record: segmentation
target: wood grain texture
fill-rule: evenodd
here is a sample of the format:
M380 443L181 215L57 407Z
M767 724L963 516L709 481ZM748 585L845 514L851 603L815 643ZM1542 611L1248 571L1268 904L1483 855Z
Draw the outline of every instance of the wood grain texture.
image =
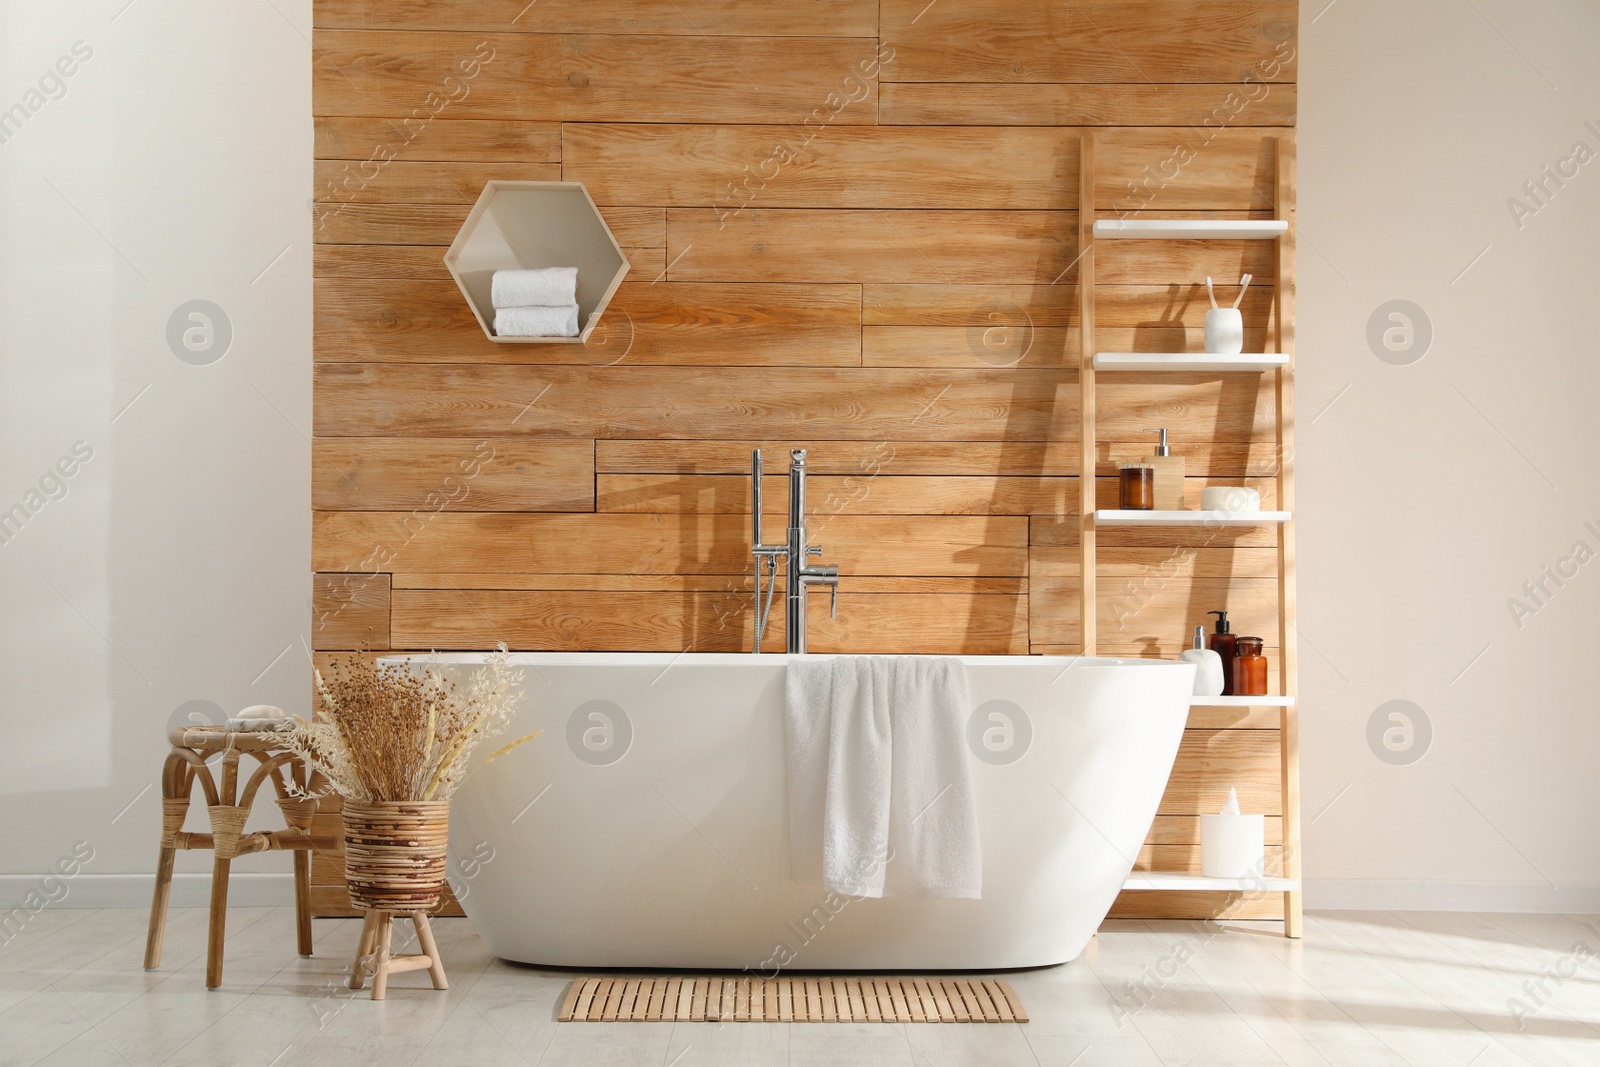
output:
M667 280L667 269L668 265L665 248L659 247L638 248L624 245L621 250L632 271L637 277L654 282L662 282Z
M389 647L390 635L391 583L389 574L380 574L363 580L351 581L347 575L317 574L313 576L312 633L312 648L320 650L380 649Z
M1294 42L1297 14L1293 0L1214 0L1200 5L1189 0L1051 0L1038 4L1018 4L1005 0L971 0L927 6L924 0L884 0L881 6L881 32L895 44L895 59L884 66L884 80L919 82L1217 83L1238 81L1250 73L1256 81L1294 81Z
M808 469L814 474L855 476L876 470L908 475L1077 475L1079 454L1075 441L1025 442L941 441L808 441ZM605 473L749 474L752 449L761 449L767 458L785 456L792 443L772 440L747 439L743 440L603 440L595 442L597 471Z
M377 563L386 571L477 572L504 570L516 572L602 574L744 574L749 561L748 517L736 515L438 513L421 517L411 513L340 511L313 514L313 559L316 570L365 572ZM817 539L844 573L878 575L1021 576L1027 573L1027 518L1014 517L928 516L839 516L813 527Z
M1186 729L1158 812L1164 816L1219 812L1227 800L1230 787L1237 788L1241 811L1281 816L1279 735L1273 730L1214 730Z
M1277 472L1279 494L1285 509L1295 507L1294 464L1294 401L1297 210L1296 147L1290 137L1277 138L1275 209L1290 225L1278 243L1275 282L1277 335L1275 349L1289 357L1289 364L1275 373L1277 406L1280 412L1275 441L1283 460ZM1278 529L1280 586L1279 620L1280 628L1279 686L1285 691L1298 693L1298 623L1296 526L1293 518ZM1280 711L1283 807L1285 818L1286 875L1300 879L1304 865L1301 837L1300 707L1296 706ZM1303 932L1303 892L1297 890L1284 894L1286 936L1299 938Z
M588 0L540 0L536 11L524 0L315 0L314 21L315 27L353 29L495 31L511 29L528 33L559 34L581 33L716 36L877 36L876 6L852 0L812 0L800 5L751 5L745 0L613 0L601 5Z
M1148 574L1158 574L1176 579L1209 578L1277 578L1276 554L1271 548L1194 547L1132 548L1105 547L1096 553L1097 569L1100 576L1141 577ZM1076 578L1081 570L1081 562L1076 546L1041 545L1035 542L1030 546L1030 577Z
M1199 874L1203 872L1200 842L1184 844L1151 844L1147 842L1137 855L1134 870ZM1268 875L1276 876L1281 869L1283 850L1280 846L1267 846L1264 852L1265 870Z
M472 32L409 32L359 29L324 29L315 35L320 57L313 65L313 102L319 116L348 116L393 113L399 101L408 109L450 91L443 80L475 56L480 66L467 91L447 98L450 118L623 122L799 122L808 117L824 125L871 124L876 113L877 76L876 44L872 39L829 37L734 37Z
M1078 479L1063 477L923 477L874 473L870 470L847 476L809 475L807 488L809 510L820 522L833 515L1002 515L1065 514L1074 506ZM748 515L751 505L749 476L705 475L608 474L596 476L596 509L603 512L714 513ZM780 526L787 515L787 474L764 477L763 513Z
M673 280L733 281L840 282L1050 283L1063 278L1075 258L1075 211L810 210L753 208L725 223L722 209L709 208L668 208L668 250Z
M1006 211L799 209L750 208L734 219L718 208L668 208L668 255L672 280L836 283L1011 284L1049 285L1076 281L1076 211ZM1105 243L1097 266L1102 285L1191 285L1207 275L1224 278L1270 273L1273 256L1269 241L1118 241ZM1124 199L1129 205L1145 202L1130 193ZM1143 217L1130 209L1128 218Z
M1243 893L1176 891L1125 891L1119 894L1108 915L1108 919L1257 920L1280 920L1284 917L1282 893Z
M861 363L868 367L1035 368L1058 367L1075 371L1080 361L1078 328L1034 326L1023 311L995 310L988 326L947 327L933 326L867 326L861 334ZM1158 319L1135 328L1096 326L1095 349L1107 352L1204 352L1203 328L1187 328L1177 323ZM1245 351L1263 352L1271 330L1264 318L1248 318L1244 324ZM1168 375L1151 376L1144 381L1160 381Z
M444 248L425 244L413 246L397 245L342 244L331 243L318 243L313 251L314 297L319 306L324 285L333 280L351 278L403 280L450 278L443 261Z
M467 218L471 204L346 203L318 202L313 205L313 239L318 244L423 245L440 246L434 255L440 258Z
M1225 120L1230 127L1292 127L1296 122L1297 85L1281 82L1252 86L1248 97L1237 83L1178 85L1171 84L973 83L904 82L886 81L880 87L879 124L890 125L962 126L991 124L1001 115L1008 124L1021 126L1110 127L1185 126L1202 127Z
M383 164L332 159L316 161L314 171L314 199L322 203L474 204L488 181L552 181L561 179L561 167L555 163L388 162Z
M562 163L565 179L584 181L599 204L648 202L672 206L712 206L726 225L759 208L1077 210L1080 130L1056 127L865 127L811 130L789 126L737 126L662 124L569 124L563 127ZM1264 211L1273 207L1274 150L1257 129L1164 127L1108 130L1100 134L1095 201L1099 208Z
M1150 845L1197 845L1201 841L1200 820L1199 815L1174 815L1158 814L1154 820L1146 843ZM1282 820L1280 816L1265 816L1264 821L1264 835L1266 846L1279 846L1283 843L1282 834Z
M1180 527L1150 528L1113 526L1100 529L1098 534L1109 548L1254 548L1276 546L1278 532L1270 526L1226 527ZM1074 546L1078 543L1076 522L1049 516L1036 516L1031 520L1030 543L1036 546Z
M316 367L316 433L323 436L495 436L512 433L586 438L693 438L710 425L731 436L788 435L793 439L881 439L886 427L905 439L1046 439L1063 433L1074 410L1067 386L1057 373L1009 370L1002 375L971 371L848 370L832 368L702 368L690 377L671 368L591 367L431 366L322 363ZM1196 406L1191 415L1196 432L1215 421ZM1241 432L1253 416L1242 415Z
M1229 577L1189 577L1181 573L1181 567L1157 565L1142 574L1100 574L1097 619L1102 653L1150 655L1174 658L1189 645L1193 626L1210 622L1209 610L1228 610L1235 634L1261 636L1266 643L1269 662L1277 655L1277 578ZM1030 575L1031 632L1036 645L1068 646L1075 639L1078 625L1079 577ZM1277 692L1276 679L1271 679L1268 690Z
M1080 319L1077 311L1078 291L1076 284L1006 285L870 284L862 287L863 324L867 326L965 327L1076 327ZM1098 285L1096 295L1096 326L1114 328L1170 328L1203 329L1205 313L1210 306L1203 281L1162 285ZM1266 324L1273 310L1271 281L1256 280L1245 294L1240 308L1247 322ZM1230 280L1219 280L1215 286L1219 300L1231 304L1238 288Z
M1073 182L1078 165L1076 132L1045 128L986 127L924 130L875 126L810 129L791 126L733 126L662 124L612 125L567 124L563 129L563 171L567 180L584 181L598 204L647 202L673 206L714 206L732 216L742 207L1055 209L1076 207Z
M814 474L856 476L875 471L897 475L974 476L1076 476L1081 467L1077 441L1059 439L1047 442L1007 441L809 441L808 467ZM792 442L765 440L601 440L596 442L597 471L608 473L748 474L751 449L760 448L768 458L785 455ZM1275 470L1276 454L1270 443L1252 439L1235 441L1208 439L1187 442L1183 451L1190 476L1236 479L1270 477ZM1136 460L1149 450L1144 442L1105 442L1098 447L1097 474L1114 478L1122 463ZM1056 539L1067 535L1057 529L1043 529L1035 535L1039 544L1077 544L1074 531L1067 542ZM1225 536L1240 537L1249 531L1233 530ZM1118 537L1130 532L1106 531Z
M752 598L746 590L674 592L474 590L408 590L400 590L395 604L393 645L402 649L482 649L503 641L520 648L558 650L748 652L753 636ZM851 593L846 597L852 609L831 620L825 596L810 601L808 645L815 652L912 653L950 654L969 649L982 651L967 654L1026 654L1028 643L1025 598L1004 595ZM782 627L769 627L765 651L783 652Z
M1090 463L1099 441L1099 381L1094 366L1094 353L1099 343L1095 313L1099 302L1098 248L1094 242L1094 164L1098 155L1094 149L1094 133L1084 133L1077 146L1082 163L1078 168L1078 348L1070 362L1078 378L1078 445L1083 451L1083 466L1078 475L1078 552L1084 564L1078 568L1078 652L1091 657L1099 648L1099 570L1093 563L1098 538L1094 524L1094 486L1090 476Z
M427 279L331 278L319 282L316 312L316 359L327 362L495 363L656 366L857 366L860 362L860 290L859 286L729 285L661 282L625 282L619 289L604 320L605 329L585 345L497 345L487 340L453 280L441 271Z
M476 573L403 572L392 575L393 587L410 589L581 590L631 592L705 592L728 593L731 589L749 596L753 577L748 573L738 574L674 575L662 574L541 574L498 572ZM924 593L1021 596L1028 592L1027 577L923 577L855 575L851 580L851 590L866 593ZM776 584L780 592L787 586L785 576L780 573Z
M786 434L793 439L871 439L890 427L905 440L1040 440L1071 434L1076 405L1071 380L1058 372L1025 370L938 370L799 368L703 368L691 379L668 368L462 365L320 364L315 371L319 395L327 400L315 412L316 433L323 436L498 436L511 433L585 438L691 438L698 427L713 425L729 435ZM1249 375L1226 378L1150 384L1119 380L1103 385L1102 441L1123 442L1148 455L1150 426L1166 426L1180 451L1186 442L1218 436L1242 443L1254 434L1269 431L1274 417L1270 389Z
M594 508L593 442L577 440L537 441L519 438L468 439L322 438L313 453L313 508L324 511L390 511L406 509L422 511L588 511Z
M560 124L494 120L418 119L403 115L390 118L355 116L314 118L314 154L317 160L379 160L472 163L560 163L561 153Z

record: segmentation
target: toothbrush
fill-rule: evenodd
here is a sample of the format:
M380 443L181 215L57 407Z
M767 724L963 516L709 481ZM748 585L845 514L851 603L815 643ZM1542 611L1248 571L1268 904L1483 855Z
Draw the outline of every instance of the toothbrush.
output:
M1219 305L1218 306L1214 292L1213 283L1211 276L1207 276L1205 280L1207 289L1211 304L1213 309L1218 309Z
M1252 275L1247 273L1242 276L1240 289L1232 306L1236 310L1239 306L1242 298L1252 279ZM1213 297L1213 304L1215 305Z

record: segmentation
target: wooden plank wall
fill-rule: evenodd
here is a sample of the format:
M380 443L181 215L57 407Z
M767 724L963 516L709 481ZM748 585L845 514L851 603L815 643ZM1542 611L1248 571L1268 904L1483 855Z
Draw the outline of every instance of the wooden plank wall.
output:
M747 463L753 445L767 449L770 516L781 513L787 448L811 448L813 534L843 575L838 620L814 604L811 648L860 652L1052 653L1078 650L1077 481L1087 464L1076 430L1078 154L1081 132L1096 132L1099 213L1271 218L1274 140L1294 127L1297 11L1293 0L823 0L766 4L693 0L316 0L314 42L316 156L314 545L317 649L444 649L743 650L750 644ZM495 345L485 340L440 259L486 180L496 178L582 180L623 245L633 268L589 346ZM1241 632L1275 636L1276 566L1270 531L1102 530L1099 642L1103 653L1174 656L1209 608L1229 607ZM1272 507L1274 398L1269 377L1105 375L1097 387L1101 437L1089 457L1101 501L1114 499L1117 463L1149 452L1148 427L1167 426L1188 466L1191 507L1205 484L1255 483ZM1270 328L1272 242L1108 242L1097 251L1099 348L1200 349L1205 277L1257 277L1243 303L1248 345L1259 350ZM1218 810L1231 782L1253 810L1279 811L1276 715L1197 712L1142 864L1197 869L1196 813ZM1255 903L1145 892L1123 896L1117 915L1279 915L1280 897Z

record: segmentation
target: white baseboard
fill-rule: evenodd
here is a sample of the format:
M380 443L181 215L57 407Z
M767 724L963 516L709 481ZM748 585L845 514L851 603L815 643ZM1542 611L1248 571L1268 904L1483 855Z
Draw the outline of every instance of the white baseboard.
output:
M1309 910L1353 910L1600 914L1600 883L1581 883L1556 886L1546 882L1470 881L1380 879L1307 879L1304 884L1304 907Z
M1312 910L1444 911L1600 914L1600 884L1585 883L1556 886L1542 882L1465 881L1380 879L1307 879L1303 906ZM93 874L85 872L66 880L68 896L48 906L64 908L149 908L154 874ZM230 879L230 904L244 907L293 906L293 879L290 873L234 873ZM178 873L174 877L170 904L174 907L203 907L209 904L210 880L209 873ZM25 895L39 887L43 875L0 875L0 901L8 902L1 911L20 905Z
M64 882L68 890L65 897L47 906L55 908L150 908L154 882L154 874L96 874L85 872L70 878L54 878L52 887ZM229 904L241 907L293 907L293 875L289 873L233 873L229 880ZM206 907L209 903L211 877L209 873L177 873L172 880L170 907ZM2 910L20 906L30 891L38 891L45 875L0 875L0 901L8 902Z

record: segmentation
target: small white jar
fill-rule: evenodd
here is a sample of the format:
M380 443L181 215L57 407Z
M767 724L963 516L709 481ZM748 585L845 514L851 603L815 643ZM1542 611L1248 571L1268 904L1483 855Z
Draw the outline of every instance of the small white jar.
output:
M1214 486L1203 488L1201 494L1201 510L1235 513L1261 511L1260 492L1252 488L1240 486Z

